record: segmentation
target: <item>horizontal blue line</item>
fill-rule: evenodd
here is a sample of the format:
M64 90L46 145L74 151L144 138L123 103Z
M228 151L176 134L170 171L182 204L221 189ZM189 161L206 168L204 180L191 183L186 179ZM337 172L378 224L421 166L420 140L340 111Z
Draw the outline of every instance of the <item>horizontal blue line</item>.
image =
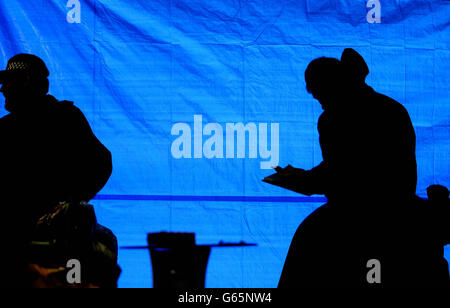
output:
M277 196L206 196L184 195L112 195L100 194L93 199L98 200L108 200L145 201L201 201L224 202L270 202L289 203L324 202L328 200L324 197L299 197Z

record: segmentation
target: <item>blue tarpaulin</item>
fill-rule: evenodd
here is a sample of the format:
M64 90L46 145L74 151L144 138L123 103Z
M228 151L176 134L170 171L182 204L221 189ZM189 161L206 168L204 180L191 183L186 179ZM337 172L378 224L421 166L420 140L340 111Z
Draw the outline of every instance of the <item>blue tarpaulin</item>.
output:
M292 236L300 222L325 200L320 196L306 197L261 182L263 178L271 174L270 166L289 164L309 170L322 160L316 125L322 107L305 91L304 72L309 62L320 56L339 57L345 47L355 48L365 59L370 69L367 81L374 89L399 101L409 111L417 136L418 196L426 196L425 188L432 184L450 185L450 1L440 0L330 0L326 1L260 0L56 0L36 1L0 0L0 65L6 67L7 59L20 52L36 54L45 61L50 71L50 93L60 100L72 100L85 114L97 136L112 151L114 170L108 183L93 202L99 220L117 235L120 246L146 245L146 233L159 231L196 232L197 243L240 242L258 243L257 247L213 249L206 275L206 287L276 287ZM119 263L123 270L119 283L120 287L152 287L152 275L148 251L120 250ZM242 139L232 131L248 131Z

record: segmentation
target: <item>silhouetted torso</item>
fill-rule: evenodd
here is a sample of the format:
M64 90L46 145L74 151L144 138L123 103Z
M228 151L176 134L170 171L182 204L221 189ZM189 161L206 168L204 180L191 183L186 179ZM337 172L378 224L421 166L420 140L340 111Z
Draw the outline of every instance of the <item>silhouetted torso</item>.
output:
M318 129L323 158L323 163L298 177L299 192L310 194L325 194L329 202L317 210L302 223L294 237L283 271L279 286L284 287L304 286L353 287L369 286L366 280L367 269L366 264L370 259L379 259L383 265L385 286L401 285L410 278L409 266L415 263L414 257L410 258L406 248L417 240L414 230L418 217L414 202L417 177L415 153L415 133L407 111L397 102L366 87L347 94L348 101L340 101L326 109L319 118Z
M414 196L416 187L415 133L407 111L397 102L366 87L355 94L353 92L350 101L339 103L333 110L332 106L324 112L319 119L318 128L323 157L324 169L323 181L318 185L325 185L317 189L323 190L329 202L356 199L379 198L383 200L394 198L402 198Z
M60 201L89 201L105 185L112 171L111 158L110 152L98 141L81 111L70 102L59 102L53 97L48 95L34 102L28 109L21 112L11 113L0 119L1 148L0 157L0 162L2 170L0 176L0 196L4 212L11 222L10 229L15 232L19 228L30 228L40 215Z

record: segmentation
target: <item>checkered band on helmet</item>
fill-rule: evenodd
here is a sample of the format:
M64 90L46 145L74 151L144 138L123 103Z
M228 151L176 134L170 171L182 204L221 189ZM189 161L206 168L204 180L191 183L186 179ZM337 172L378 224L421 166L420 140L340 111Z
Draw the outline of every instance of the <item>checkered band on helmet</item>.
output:
M30 65L28 63L20 62L12 62L8 63L6 70L10 71L13 70L26 70L30 69Z
M31 54L25 54L21 53L23 54L18 54L9 59L6 69L4 74L3 79L7 78L8 73L21 72L26 72L30 73L30 77L35 78L44 78L49 76L49 72L43 60L36 56Z

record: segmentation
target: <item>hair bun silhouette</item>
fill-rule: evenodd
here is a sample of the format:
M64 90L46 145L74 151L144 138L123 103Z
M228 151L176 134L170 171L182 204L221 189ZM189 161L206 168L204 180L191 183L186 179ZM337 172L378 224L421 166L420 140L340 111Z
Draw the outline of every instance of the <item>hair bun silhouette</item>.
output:
M349 78L359 82L365 82L366 77L369 73L369 69L363 57L357 52L351 48L346 48L343 52L341 56L341 62Z

